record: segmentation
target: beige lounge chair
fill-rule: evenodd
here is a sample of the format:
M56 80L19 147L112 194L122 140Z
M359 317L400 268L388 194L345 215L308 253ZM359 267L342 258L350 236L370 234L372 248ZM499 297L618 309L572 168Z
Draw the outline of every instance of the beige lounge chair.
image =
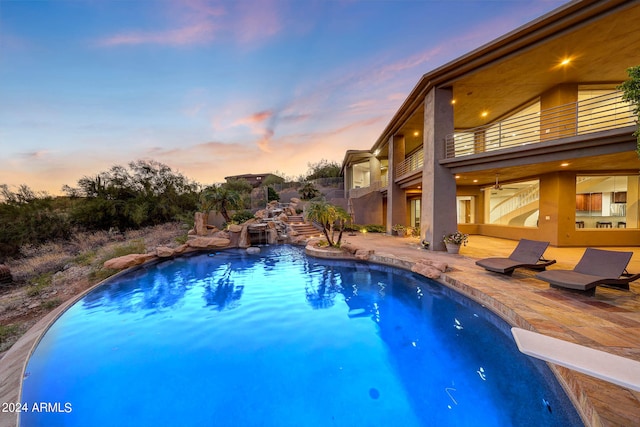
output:
M603 250L591 248L587 248L578 264L571 270L549 270L537 274L536 278L549 282L551 286L584 292L593 296L597 285L602 285L619 289L629 290L629 283L640 278L640 274L628 274L626 268L634 252L626 252Z
M507 258L501 258L497 257L484 259L476 261L476 264L490 271L508 275L512 275L513 271L518 268L525 268L537 271L543 271L548 266L555 263L555 260L547 260L542 257L550 242L545 242L525 239L521 239L511 255Z

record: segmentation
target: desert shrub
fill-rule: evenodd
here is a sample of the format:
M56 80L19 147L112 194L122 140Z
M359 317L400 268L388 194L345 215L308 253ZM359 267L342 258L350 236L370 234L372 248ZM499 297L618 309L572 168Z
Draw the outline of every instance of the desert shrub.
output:
M71 236L72 230L71 222L58 201L45 193L37 193L24 185L14 192L6 185L0 185L0 260L6 257L18 255L20 247L27 244L36 245L58 239L65 239Z
M251 219L255 218L252 212L248 210L243 210L245 211L241 211L237 212L231 216L231 219L233 223L241 224L245 222L250 219Z
M63 301L59 298L54 298L47 300L42 303L42 307L47 310L51 310L56 307L60 305Z
M32 285L27 288L26 294L31 297L33 297L41 294L45 289L51 285L52 281L53 274L52 272L48 272L38 275L33 281Z
M58 243L51 243L39 246L27 245L23 246L20 250L23 256L11 262L11 269L14 281L21 283L26 283L33 280L33 278L48 273L52 274L62 270L68 263L72 262L74 257L65 250L64 246Z
M152 161L139 161L129 163L128 167L114 166L108 171L102 172L92 178L86 176L79 180L77 188L65 187L65 192L71 197L80 198L71 210L71 219L76 226L91 230L107 230L113 228L121 230L134 229L175 220L177 216L185 212L193 212L197 209L199 193L197 185L178 173L173 172L168 166Z

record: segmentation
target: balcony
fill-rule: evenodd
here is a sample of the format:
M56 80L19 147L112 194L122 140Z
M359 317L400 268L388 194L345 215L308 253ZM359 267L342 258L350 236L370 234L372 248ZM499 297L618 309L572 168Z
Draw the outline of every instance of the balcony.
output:
M450 159L474 154L539 143L574 136L582 135L636 125L636 121L630 104L622 101L620 91L603 95L530 114L522 115L446 136L446 158Z
M367 187L352 189L348 190L348 197L353 199L362 197L374 191L381 191L385 189L388 185L388 174L385 170L385 172L381 174L381 180L373 182Z
M424 153L423 149L419 149L421 150L416 151L407 157L407 158L397 165L395 172L395 179L398 179L413 172L423 169L424 159Z

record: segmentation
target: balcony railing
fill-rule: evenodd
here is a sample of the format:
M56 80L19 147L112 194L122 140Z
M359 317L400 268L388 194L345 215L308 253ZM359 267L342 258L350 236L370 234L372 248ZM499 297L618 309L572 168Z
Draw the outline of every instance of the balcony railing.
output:
M563 138L630 126L636 123L630 104L622 101L620 91L607 94L537 112L532 114L523 115L502 121L452 134L446 137L446 158L451 158L537 143Z
M382 190L388 186L388 173L384 172L386 173L381 174L381 179L378 181L374 181L367 187L352 189L348 190L348 198L357 198L362 197L374 191L378 191Z
M396 166L395 177L396 179L412 172L422 169L424 162L424 151L421 149L412 154Z

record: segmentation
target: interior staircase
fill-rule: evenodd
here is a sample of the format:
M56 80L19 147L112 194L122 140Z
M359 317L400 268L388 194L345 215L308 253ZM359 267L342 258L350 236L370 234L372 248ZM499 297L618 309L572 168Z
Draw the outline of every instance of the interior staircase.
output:
M309 223L305 223L304 219L302 215L290 215L287 221L291 230L295 231L299 235L307 237L311 237L320 236L322 232L313 225Z

